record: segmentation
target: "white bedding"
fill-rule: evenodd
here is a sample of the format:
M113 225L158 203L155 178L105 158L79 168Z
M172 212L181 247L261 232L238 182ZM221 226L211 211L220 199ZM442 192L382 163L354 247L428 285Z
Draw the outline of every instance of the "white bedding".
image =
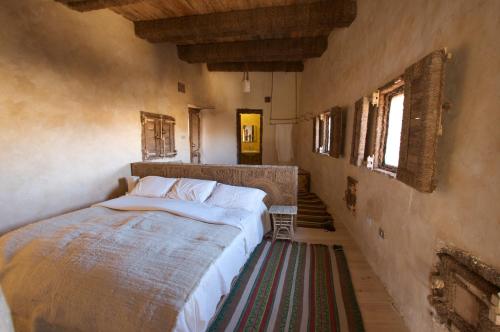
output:
M267 220L267 208L265 204L261 203L260 208L246 218L245 222L248 226L233 242L214 263L209 269L179 315L174 331L204 331L215 313L217 306L221 297L229 293L233 279L237 276L244 265L255 248L262 240L263 236L270 228L270 224Z
M214 314L220 299L229 293L233 279L237 276L256 246L261 242L264 235L270 228L270 224L267 218L267 206L262 202L257 210L250 214L246 211L234 209L226 209L188 201L128 196L124 196L117 199L104 202L97 205L114 209L131 211L152 210L158 210L176 214L180 213L191 218L217 224L222 222L240 228L242 231L232 243L209 268L197 287L179 314L174 330L178 332L185 331L204 331ZM235 218L236 215L243 218Z
M67 274L72 273L65 264L66 260L58 261L59 257L72 261L76 259L83 259L82 255L76 257L65 249L69 244L74 251L74 242L75 236L84 236L79 243L93 237L101 238L104 245L124 240L124 235L128 236L127 229L131 230L140 225L141 219L145 222L144 226L159 228L170 227L170 234L179 234L179 241L186 243L192 243L189 250L182 254L180 263L186 259L188 252L191 262L194 257L205 258L206 254L199 256L193 256L195 252L199 252L204 246L198 247L198 241L204 239L191 235L185 237L185 225L199 223L196 228L205 229L204 234L212 238L214 248L223 243L224 236L231 240L218 249L219 254L210 260L202 259L197 262L205 262L200 277L190 279L200 281L188 292L190 296L176 306L177 318L165 321L166 315L163 310L159 311L148 331L204 331L215 312L218 303L221 297L229 292L232 280L237 276L240 270L269 227L265 205L262 203L258 210L251 213L242 210L218 208L199 203L152 198L125 196L117 199L101 203L94 207L34 224L8 234L0 238L0 273L4 290L12 289L5 295L15 302L9 303L13 312L21 323L21 331L38 331L41 325L36 328L32 317L37 317L44 322L46 317L50 323L55 310L68 311L65 315L55 320L64 323L64 319L74 316L72 321L81 322L83 318L86 324L98 324L97 320L85 320L86 315L92 317L94 311L102 316L105 311L99 311L98 306L104 306L109 322L101 320L101 328L96 327L95 331L102 331L103 326L114 327L110 330L123 332L128 331L125 326L129 327L138 325L128 325L123 321L117 321L119 312L123 314L130 305L154 305L144 301L125 303L119 301L126 307L117 307L113 311L113 306L106 305L105 297L99 296L100 302L79 302L85 305L87 309L70 309L75 305L81 300L66 302L52 302L51 296L61 296L65 295L72 297L71 285L78 284L79 274ZM113 265L100 265L113 273L113 266L121 271L113 276L122 276L121 284L136 280L138 289L131 288L132 296L139 296L139 299L148 298L153 295L159 300L157 292L146 291L150 285L151 280L157 280L148 276L146 280L138 279L135 270L123 269L120 264L116 265L115 260L128 260L128 255L120 254L116 256L111 256L106 260ZM50 279L40 279L39 285L30 281L41 265L36 262L41 259L45 267L53 270ZM163 258L153 265L144 262L143 267L135 267L155 273L163 271L161 266L167 263ZM166 237L164 232L152 238L157 249L171 239L175 242L177 237ZM73 279L64 278L67 282L59 283L55 290L50 280L56 280L57 271L63 271L68 276L73 275ZM193 274L191 266L182 262L183 268L179 270L177 264L173 270L167 270L173 272ZM226 225L233 226L224 229L232 230L233 235L229 238L219 231ZM117 299L109 300L110 304L122 297L128 297L127 292L116 293ZM37 314L30 309L34 304L31 299L36 298L39 304L36 308ZM99 252L90 251L90 261L85 261L86 267ZM54 250L51 246L47 246L52 239L59 239ZM123 230L112 236L110 226ZM93 282L86 285L81 291L91 291ZM101 288L93 288L92 294L97 294ZM40 311L43 307L48 312L40 316ZM225 225L213 228L207 224ZM22 276L27 281L23 283L17 276ZM52 261L62 270L55 269L56 265L51 267ZM122 213L110 210L132 211ZM46 256L52 249L54 254ZM22 274L17 274L9 271L18 271ZM182 285L184 279L177 279ZM149 242L144 242L145 246L149 247ZM164 321L160 325L153 322ZM169 327L163 327L167 321ZM56 308L51 303L58 303ZM177 281L173 285L180 285ZM110 293L107 288L105 294ZM45 288L45 283L50 288ZM118 314L113 318L113 313ZM235 227L241 231L236 231Z

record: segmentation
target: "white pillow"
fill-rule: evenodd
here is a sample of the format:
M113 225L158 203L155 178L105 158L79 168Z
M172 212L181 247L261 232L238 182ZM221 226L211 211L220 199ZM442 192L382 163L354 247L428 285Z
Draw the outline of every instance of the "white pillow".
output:
M255 211L266 195L266 193L260 189L254 188L218 184L210 197L206 202L208 204L226 208L244 209L250 211Z
M134 196L138 196L159 198L163 198L173 186L177 180L173 178L167 178L155 176L148 176L140 179L139 181L130 193L130 195Z
M176 199L189 201L204 202L210 195L214 189L217 183L216 181L202 180L185 178L181 178L167 195L166 198L172 199Z

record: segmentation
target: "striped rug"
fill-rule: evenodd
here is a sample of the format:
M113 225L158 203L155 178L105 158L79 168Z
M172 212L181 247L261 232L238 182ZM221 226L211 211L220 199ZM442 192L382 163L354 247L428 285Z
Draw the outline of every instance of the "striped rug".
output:
M347 332L364 330L360 312L356 299L344 253L341 246L312 245L311 244L283 241L265 241L256 248L220 309L208 330L209 331L338 331Z

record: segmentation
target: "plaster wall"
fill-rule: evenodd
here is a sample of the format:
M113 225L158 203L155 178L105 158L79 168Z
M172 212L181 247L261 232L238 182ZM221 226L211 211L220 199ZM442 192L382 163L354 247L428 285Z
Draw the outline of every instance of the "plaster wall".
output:
M0 232L43 218L89 205L125 191L117 180L130 174L130 162L141 161L141 138L140 111L169 114L176 118L176 147L179 154L173 160L189 162L188 104L206 105L210 100L205 88L206 71L202 65L189 65L179 61L174 45L153 45L134 36L132 23L108 10L96 11L83 14L70 10L54 1L24 0L0 2L0 99ZM177 81L186 82L186 94L177 93Z
M177 156L167 161L189 162L188 104L203 107L214 105L216 109L202 111L202 163L236 163L236 108L264 109L263 162L271 164L276 162L274 126L269 125L270 104L264 104L264 97L271 95L271 73L251 73L252 93L244 94L241 89L241 73L209 73L204 65L191 65L178 60L175 46L168 44L151 44L134 36L132 23L109 10L101 10L84 13L73 11L55 1L25 0L21 1L4 1L0 3L0 21L3 27L0 35L0 234L24 224L83 207L123 193L126 187L118 180L130 174L130 162L141 161L141 138L140 111L168 114L176 119L175 135ZM276 74L274 85L276 99L273 103L273 115L279 118L295 115L296 86L295 74ZM186 83L186 94L177 92L177 81Z
M296 131L296 153L299 165L312 173L312 188L328 205L335 218L344 222L363 251L372 267L384 283L411 330L416 332L437 330L432 320L427 299L429 292L429 274L435 261L435 249L444 244L454 245L469 251L495 267L500 269L500 154L500 75L500 46L498 33L500 29L500 2L495 0L472 1L464 0L375 1L358 0L358 15L351 27L333 32L330 36L328 49L321 58L307 61L303 75L301 115L315 114L335 105L348 106L346 146L346 158L336 159L312 153L312 121L301 122ZM445 93L453 108L445 115L438 155L438 188L431 194L421 193L385 175L350 165L349 159L353 120L354 102L404 72L405 68L432 51L446 46L453 55L447 66ZM348 174L358 180L356 217L350 214L343 199ZM385 231L385 240L378 236L379 226Z

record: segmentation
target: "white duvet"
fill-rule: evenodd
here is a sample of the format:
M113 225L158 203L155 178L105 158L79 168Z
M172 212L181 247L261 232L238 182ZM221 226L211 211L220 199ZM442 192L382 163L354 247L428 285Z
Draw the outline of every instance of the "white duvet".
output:
M101 203L92 208L36 223L0 237L0 280L18 332L29 331L118 331L123 332L136 330L151 331L204 331L213 315L221 297L229 292L231 283L255 247L262 239L266 227L264 221L265 205L253 213L240 210L226 209L191 202L127 196ZM182 263L185 259L204 267L192 289L188 287L189 266L162 269L162 265L172 265L172 259ZM184 243L189 250L182 255L177 251L163 257L161 253L168 241ZM176 293L176 287L163 278L171 274L188 296L181 301L164 298ZM132 246L130 251L117 253L115 248L107 250L109 246L120 248L122 242ZM162 312L162 302L176 308L175 315ZM188 227L195 229L198 235L191 241L186 236ZM83 250L74 244L83 243L91 238L91 246ZM214 259L204 262L201 258L205 249ZM171 321L165 322L165 317L176 317Z

